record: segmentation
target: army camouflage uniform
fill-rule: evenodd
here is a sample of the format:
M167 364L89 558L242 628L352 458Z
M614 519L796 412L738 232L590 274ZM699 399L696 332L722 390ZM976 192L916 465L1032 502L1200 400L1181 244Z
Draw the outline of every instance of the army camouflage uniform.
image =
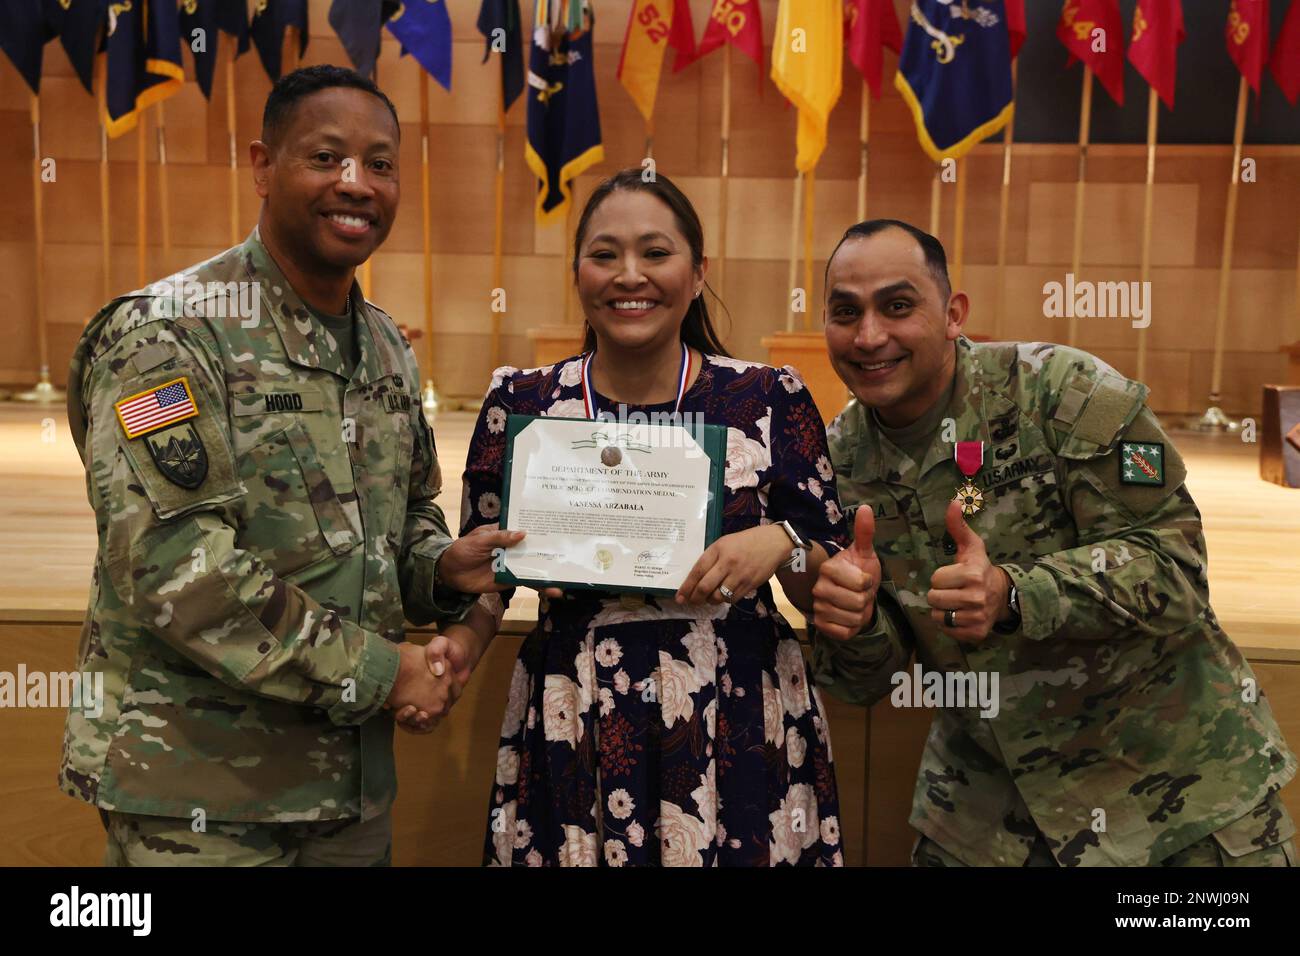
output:
M960 337L947 423L918 465L882 436L869 410L853 400L828 429L838 488L847 512L869 503L875 514L874 546L883 570L875 621L846 643L813 634L817 682L848 702L868 705L892 692L891 675L906 668L913 650L925 672L998 673L1001 705L995 717L980 718L978 705L937 709L921 761L909 823L953 860L970 865L1023 865L1038 842L1059 865L1146 865L1160 863L1212 836L1233 860L1291 839L1295 827L1275 794L1297 771L1266 700L1246 701L1255 678L1209 606L1206 555L1199 513L1185 488L1185 464L1145 402L1147 389L1082 351L1046 344L974 344ZM954 441L984 441L984 461L974 480L985 501L966 521L1018 587L1022 619L1017 629L963 645L939 631L925 599L935 569L952 561L956 548L945 528L945 512L963 478L954 459Z
M79 654L79 670L104 672L105 699L101 716L69 710L59 783L66 793L116 813L190 819L200 809L208 821L282 824L385 817L396 793L392 716L382 708L394 682L405 624L462 618L474 598L438 586L434 565L452 539L436 499L442 481L432 434L422 415L416 359L391 318L351 290L358 318L356 367L349 381L337 344L291 288L254 231L246 242L184 272L205 291L196 301L177 300L157 285L110 302L91 320L73 357L67 406L97 524L99 545ZM198 415L129 438L123 402L182 378ZM250 283L244 301L230 297L236 283ZM195 847L177 848L180 863Z

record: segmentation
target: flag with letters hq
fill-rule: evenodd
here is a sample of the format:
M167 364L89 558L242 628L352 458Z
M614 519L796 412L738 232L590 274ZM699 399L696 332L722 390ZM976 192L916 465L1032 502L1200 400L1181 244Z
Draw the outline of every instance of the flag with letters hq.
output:
M58 36L61 44L84 88L93 95L93 79L94 61L100 37L100 28L104 20L108 0L42 0L46 21L52 34Z
M477 29L485 38L484 64L493 55L500 57L501 74L502 111L506 113L523 90L524 84L523 32L518 0L483 0L477 22Z
M1133 19L1132 32L1127 55L1137 70L1157 92L1167 108L1173 110L1176 81L1177 49L1186 36L1181 0L1138 0Z
M1269 0L1231 0L1225 31L1225 37L1228 54L1255 93L1259 94L1263 69L1268 56L1269 38Z
M564 219L571 201L570 180L604 159L593 66L592 15L589 0L570 0L569 14L553 24L552 12L559 9L559 1L537 0L528 71L526 162L539 181L536 209L537 220L546 223Z
M674 61L674 72L729 43L753 60L758 68L758 81L761 94L764 64L761 8L759 0L714 0L709 15L703 35L687 63L679 50Z
M891 0L848 0L845 4L845 41L849 57L863 77L875 99L880 99L883 64L883 49L887 47L897 55L902 49L902 34Z
M984 0L968 14L966 7L929 0L917 0L913 5L894 83L912 113L921 146L934 162L961 157L982 141L1002 129L1012 119L1014 106L1011 76L1010 29L1003 0Z
M108 9L104 48L106 52L106 131L109 138L117 137L135 128L139 114L147 107L179 92L185 78L181 62L178 7L174 0L151 0L130 4L111 4Z
M826 146L829 115L841 93L843 48L843 13L841 0L781 0L778 10L773 43L771 77L782 94L797 107L796 168L805 173L813 170Z
M452 75L452 27L446 0L406 0L386 22L387 29L401 42L403 56L408 53L446 90L451 91Z
M1289 9L1270 59L1269 68L1275 80L1292 106L1295 106L1300 95L1300 2L1293 0Z
M694 37L689 5L685 0L634 0L630 13L619 63L616 74L647 123L653 115L663 60L669 46L676 48L678 64L688 63L694 54Z
M194 61L196 79L205 98L210 100L220 41L220 33L225 32L237 40L236 57L246 52L250 46L249 24L247 18L247 8L244 0L188 0L180 7L180 29L182 44L191 50Z
M284 36L287 28L295 28L298 44L298 57L302 56L307 48L309 36L308 9L307 0L260 0L253 13L250 28L250 34L264 68L272 81L279 80L282 69L282 55Z
M1067 67L1078 59L1091 68L1106 91L1118 105L1123 105L1124 91L1124 60L1122 20L1118 0L1065 0L1057 29L1057 36L1070 52Z
M0 0L0 49L7 55L34 93L39 93L44 45L51 37L40 6L35 0Z

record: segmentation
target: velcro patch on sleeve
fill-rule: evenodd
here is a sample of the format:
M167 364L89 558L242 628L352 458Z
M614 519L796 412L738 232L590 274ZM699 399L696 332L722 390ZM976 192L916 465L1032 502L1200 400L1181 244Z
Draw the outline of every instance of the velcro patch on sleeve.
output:
M187 378L182 376L120 400L113 405L127 440L131 440L150 433L198 416L199 412Z
M1143 443L1123 441L1120 445L1119 465L1120 471L1120 484L1165 486L1164 443L1156 442Z

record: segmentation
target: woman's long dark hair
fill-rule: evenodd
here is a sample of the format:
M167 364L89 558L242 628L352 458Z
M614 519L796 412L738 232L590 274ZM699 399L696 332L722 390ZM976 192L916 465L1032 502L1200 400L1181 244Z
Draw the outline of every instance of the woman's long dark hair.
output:
M573 271L576 283L579 263L579 251L587 231L590 218L603 201L617 190L642 191L655 196L672 210L679 229L688 242L694 266L698 268L703 262L703 231L701 221L689 200L668 178L656 171L647 182L641 168L633 167L621 171L600 183L588 198L578 222L574 238ZM680 340L701 353L730 357L713 326L703 294L691 300L681 327ZM595 350L596 340L594 331L588 322L585 327L583 352ZM719 303L725 312L725 307L706 281L705 288Z

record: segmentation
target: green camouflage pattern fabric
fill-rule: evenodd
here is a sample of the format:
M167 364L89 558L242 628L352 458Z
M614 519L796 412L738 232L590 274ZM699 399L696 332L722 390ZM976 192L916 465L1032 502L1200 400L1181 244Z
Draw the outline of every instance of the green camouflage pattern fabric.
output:
M99 543L78 669L105 674L102 715L72 708L66 722L60 786L66 793L112 811L187 818L198 808L211 820L293 822L376 816L394 799L393 719L382 707L395 679L405 619L420 623L463 616L472 599L435 589L434 564L452 539L436 499L442 483L432 433L422 416L415 356L391 318L368 302L359 308L358 363L349 382L336 342L293 291L254 231L246 242L179 274L201 285L192 299L169 295L159 284L112 301L90 321L72 359L68 404L70 423L84 463ZM198 410L197 417L131 440L117 419L116 402L185 376ZM150 440L193 457L201 442L208 470L199 487L188 489L168 479L145 445ZM354 282L352 302L365 302Z
M1289 839L1295 826L1280 805L1258 817L1251 812L1295 775L1296 765L1261 691L1253 701L1254 673L1215 618L1209 603L1206 552L1199 513L1186 488L1184 462L1146 403L1147 389L1082 351L1041 343L973 343L963 337L956 342L956 382L946 421L922 462L914 462L880 434L869 411L853 400L827 429L837 485L847 513L869 503L875 512L874 545L884 573L874 626L846 643L813 636L817 682L845 701L868 705L892 692L891 675L906 668L913 652L924 671L999 674L997 716L981 718L979 705L937 708L921 759L910 823L942 848L970 865L1021 865L1040 832L1061 865L1143 865L1156 863L1222 829L1235 856ZM945 511L963 477L954 460L954 441L984 441L984 463L974 480L984 495L984 508L965 519L1018 587L1022 621L1012 634L993 633L980 644L962 644L939 632L926 601L932 575L956 550L945 528ZM1116 446L1120 441L1163 446L1164 486L1125 483Z
M103 865L107 867L241 866L391 866L391 812L362 821L356 818L299 823L212 822L197 830L192 820L112 812L102 813L107 837Z

